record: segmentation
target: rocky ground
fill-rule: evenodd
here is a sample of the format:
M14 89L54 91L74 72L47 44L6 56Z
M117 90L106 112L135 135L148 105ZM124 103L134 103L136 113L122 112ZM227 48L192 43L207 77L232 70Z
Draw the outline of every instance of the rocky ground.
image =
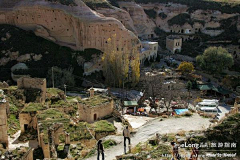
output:
M193 117L171 118L165 119L162 121L158 118L146 124L139 128L135 135L131 138L132 143L132 147L136 146L139 142L146 142L149 138L153 137L156 133L164 134L171 133L177 133L180 131L202 130L208 128L210 124L209 119L200 117L198 114L193 114ZM124 153L123 142L123 137L121 136L112 136L108 138L113 139L119 144L109 149L105 149L106 160L111 160L115 159L115 156L120 155ZM88 158L88 160L93 160L97 159L97 158L96 154L95 156Z

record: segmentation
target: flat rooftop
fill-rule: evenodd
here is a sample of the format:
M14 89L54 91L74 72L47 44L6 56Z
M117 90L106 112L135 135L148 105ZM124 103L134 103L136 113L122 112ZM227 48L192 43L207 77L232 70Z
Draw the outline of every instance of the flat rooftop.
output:
M141 41L142 44L148 44L153 45L154 44L158 44L158 42L146 41Z

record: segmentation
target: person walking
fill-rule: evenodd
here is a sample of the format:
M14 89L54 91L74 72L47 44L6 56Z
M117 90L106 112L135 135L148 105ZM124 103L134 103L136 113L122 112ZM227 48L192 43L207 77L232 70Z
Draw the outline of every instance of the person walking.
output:
M176 160L174 159L179 160L181 159L181 157L178 150L178 144L177 146L175 142L171 142L172 148L173 146L173 151L172 152L173 156L172 160Z
M124 147L126 147L126 140L128 140L129 144L130 145L131 145L130 134L128 127L127 125L126 127L123 131L124 141Z
M102 160L104 160L104 148L102 142L102 140L99 140L97 144L97 149L98 155L97 156L97 160L99 160L100 154L101 152L102 156Z

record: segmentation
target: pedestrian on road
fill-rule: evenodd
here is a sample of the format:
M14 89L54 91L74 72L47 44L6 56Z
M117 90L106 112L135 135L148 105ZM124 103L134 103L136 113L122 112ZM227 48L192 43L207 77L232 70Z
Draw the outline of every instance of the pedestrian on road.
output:
M124 141L124 147L126 147L126 141L128 138L129 145L131 145L130 137L130 133L127 125L126 127L123 131Z
M172 148L173 146L173 151L172 152L173 156L172 160L180 160L181 158L181 157L178 150L178 146L175 142L171 142Z
M104 160L104 148L102 142L102 140L99 140L97 144L97 149L98 155L97 156L97 160L99 160L100 154L101 152L102 156L102 160Z

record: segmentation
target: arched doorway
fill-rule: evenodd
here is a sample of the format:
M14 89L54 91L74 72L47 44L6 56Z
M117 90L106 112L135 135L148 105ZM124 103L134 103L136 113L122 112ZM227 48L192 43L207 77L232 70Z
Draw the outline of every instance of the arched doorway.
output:
M94 121L98 120L97 119L97 114L94 114Z

